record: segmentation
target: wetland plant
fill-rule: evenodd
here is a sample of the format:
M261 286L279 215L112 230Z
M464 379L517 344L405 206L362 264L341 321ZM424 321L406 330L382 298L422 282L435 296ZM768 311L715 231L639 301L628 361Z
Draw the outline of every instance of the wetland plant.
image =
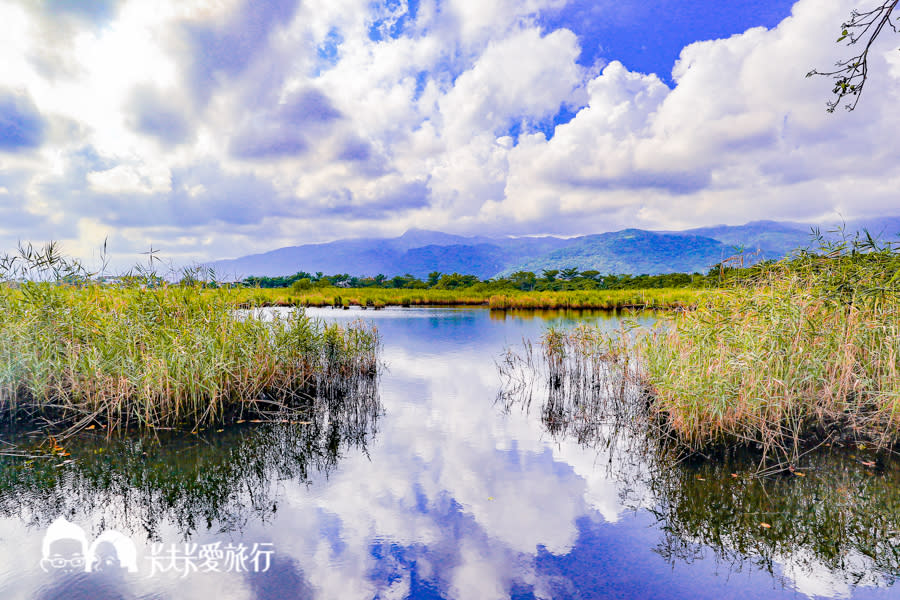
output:
M549 389L567 389L591 403L599 377L623 368L623 354L631 359L625 371L643 391L639 404L645 406L658 434L691 454L742 445L761 450L763 463L770 458L785 466L795 464L804 453L819 444L865 443L890 449L900 436L900 255L892 244L879 244L867 236L862 240L825 242L817 252L801 252L787 260L750 269L726 287L704 297L694 310L662 314L659 326L634 337L583 328L567 331L549 330L542 341ZM616 395L615 389L604 389L603 393Z
M109 281L62 256L52 243L40 250L23 246L16 255L0 258L0 413L5 421L36 423L72 431L92 425L115 428L201 427L251 417L264 417L302 408L318 396L333 398L353 392L361 380L376 377L379 342L376 330L358 323L343 327L310 320L300 310L270 318L260 310L240 310L234 294L222 287L184 278L181 284L171 284L146 267Z

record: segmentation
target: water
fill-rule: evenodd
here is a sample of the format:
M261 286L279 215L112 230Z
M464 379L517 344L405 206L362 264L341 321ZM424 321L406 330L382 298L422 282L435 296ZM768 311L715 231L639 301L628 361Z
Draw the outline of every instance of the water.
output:
M157 439L113 441L90 435L66 444L67 457L40 459L4 458L0 464L0 598L261 598L805 598L897 598L900 591L891 588L900 569L900 474L895 464L861 449L831 449L808 458L795 473L764 479L750 477L756 465L748 458L672 463L643 451L641 439L601 426L589 437L584 428L555 426L538 395L528 402L497 398L501 383L495 362L507 346L538 337L548 323L596 322L614 329L620 322L609 315L501 314L479 309L391 309L365 312L322 309L309 312L326 319L371 318L383 334L385 367L377 393L345 406L322 405L302 423L246 424L192 436L161 433ZM48 524L61 516L84 530L87 546L106 530L116 530L135 543L137 572L65 572L41 561Z

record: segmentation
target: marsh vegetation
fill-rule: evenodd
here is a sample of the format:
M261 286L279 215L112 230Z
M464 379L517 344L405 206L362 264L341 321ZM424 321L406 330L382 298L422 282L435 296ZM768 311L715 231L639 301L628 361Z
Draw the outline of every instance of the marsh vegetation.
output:
M284 413L303 409L313 398L345 396L377 374L378 336L374 328L358 323L342 327L314 321L298 311L270 320L256 311L239 311L237 299L226 289L211 289L195 281L171 286L147 268L110 284L101 282L79 264L60 255L53 244L41 249L26 247L0 261L0 412L5 420L71 431L88 427L112 429L182 427L195 428L245 419L285 418Z
M642 391L641 399L659 434L691 454L740 445L760 450L764 464L769 458L784 466L794 465L804 453L819 445L862 443L890 450L900 435L900 255L893 246L866 239L824 245L819 253L803 252L790 259L740 271L722 288L705 296L693 310L661 314L658 327L614 335L588 328L548 331L541 342L549 386L591 391L598 389L597 378L628 364L627 375Z
M635 360L635 345L646 341L641 332L627 326L616 333L603 333L596 327L548 330L540 347L508 351L499 365L505 382L498 400L504 410L537 411L545 430L558 445L572 440L597 452L596 467L617 483L622 502L636 510L649 510L660 529L655 551L669 563L692 563L710 556L733 572L761 569L786 586L799 577L809 577L846 592L857 586L890 587L900 575L900 461L872 444L835 441L817 452L807 452L791 458L792 463L762 462L756 444L721 444L713 457L709 446L689 445L671 426L647 389L647 374Z

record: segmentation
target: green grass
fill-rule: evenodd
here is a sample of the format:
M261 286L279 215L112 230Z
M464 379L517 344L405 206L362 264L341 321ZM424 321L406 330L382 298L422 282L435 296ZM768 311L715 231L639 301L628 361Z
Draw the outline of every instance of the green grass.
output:
M485 306L495 310L550 309L595 309L612 310L630 308L663 309L689 308L694 306L704 297L715 292L685 288L637 290L606 290L526 292L512 290L499 293L494 290L482 291L468 290L357 288L316 288L304 291L293 291L288 288L264 289L248 288L234 291L240 302L254 302L277 306L358 306L372 308L388 306Z
M671 309L694 308L702 299L715 292L686 288L629 290L558 291L534 292L522 292L492 296L489 300L490 309L504 310L513 309L599 309L603 310L636 309L662 310Z
M874 441L877 445L892 446L900 430L900 303L893 299L880 304L841 305L824 296L821 289L790 273L748 290L734 290L673 319L670 328L647 337L639 347L646 379L653 391L655 410L683 443L694 450L720 442L743 442L759 444L766 449L779 448L793 458L800 453L805 441L835 436Z
M0 414L12 420L40 421L79 428L95 423L109 428L203 426L303 405L310 395L339 394L357 378L375 376L378 340L376 331L360 324L343 327L315 322L299 311L269 321L256 311L238 311L234 296L228 291L205 290L191 286L163 286L153 289L32 281L21 286L0 286Z

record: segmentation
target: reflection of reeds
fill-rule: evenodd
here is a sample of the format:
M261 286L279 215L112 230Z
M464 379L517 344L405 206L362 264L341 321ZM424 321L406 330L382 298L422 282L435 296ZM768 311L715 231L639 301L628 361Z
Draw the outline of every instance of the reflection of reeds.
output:
M309 483L318 475L327 476L349 450L364 452L377 432L377 422L383 410L378 395L377 378L359 379L354 390L339 399L320 398L309 402L301 412L293 411L270 423L237 425L217 431L201 430L195 435L165 432L142 436L126 435L108 437L87 432L65 442L66 460L57 455L29 460L0 456L0 515L25 519L44 526L62 513L90 520L97 516L118 528L155 538L164 524L172 524L186 539L199 530L224 531L241 530L250 519L269 520L278 508L281 481L291 479L300 484ZM28 441L18 441L19 447L29 448ZM40 445L31 452L40 453Z
M360 378L373 378L377 368L378 338L375 329L359 324L343 327L315 322L299 311L269 320L256 311L240 312L228 290L203 289L198 284L170 285L155 277L142 277L115 287L70 274L62 278L37 278L0 286L0 412L4 419L36 421L76 428L97 424L111 429L119 427L198 427L303 405L312 396L333 396Z
M609 448L613 440L626 431L630 434L645 430L649 423L645 406L641 401L643 388L641 378L633 367L627 341L629 334L624 330L614 334L590 326L582 326L572 329L550 328L543 337L540 357L536 357L531 343L526 340L521 351L509 349L498 364L503 384L498 400L508 409L515 404L529 406L536 392L546 396L541 405L542 421L549 432L558 438L571 437L584 444L593 443Z
M890 586L900 574L900 472L895 461L887 468L867 468L863 463L875 465L877 458L855 460L845 451L820 453L805 458L800 469L773 477L751 477L745 474L755 468L755 457L747 456L721 461L707 461L654 470L653 476L645 480L653 499L652 511L662 525L662 536L656 551L669 561L691 562L711 549L716 558L738 569L747 562L777 577L814 573L846 586Z
M683 445L658 418L644 384L645 374L631 362L626 369L624 357L635 354L625 332L609 333L584 327L566 331L550 329L545 336L540 357L527 342L521 350L508 350L498 365L504 385L499 398L507 411L518 405L528 411L538 398L541 421L555 441L572 440L597 452L596 466L614 481L624 507L648 509L657 519L660 538L656 551L669 562L691 562L708 555L735 571L750 567L762 569L789 586L791 576L817 575L840 586L890 586L900 573L900 461L873 448L840 449L836 443L817 453L806 454L789 469L760 471L759 453L753 448L731 448L711 460L699 453L685 454Z

